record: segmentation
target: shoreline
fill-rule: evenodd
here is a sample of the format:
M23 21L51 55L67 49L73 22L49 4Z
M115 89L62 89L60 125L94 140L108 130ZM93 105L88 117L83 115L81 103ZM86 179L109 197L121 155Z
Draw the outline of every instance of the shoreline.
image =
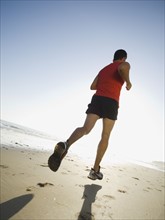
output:
M9 122L2 120L1 121L1 126L0 124L1 130L1 145L5 145L8 147L14 148L13 147L27 150L30 149L35 151L39 151L52 152L55 145L59 140L56 138L30 128L28 128ZM127 157L127 156L120 155L116 156L116 153L112 152L111 149L108 148L106 153L103 159L103 166L107 166L110 164L117 163L129 163L139 165L145 167L146 167L163 172L165 172L165 162L161 161L140 161L136 159L132 159ZM84 150L84 146L86 143L85 144L81 141L80 140L75 147L69 149L69 152L74 155L79 157L80 159L89 163L93 162L96 151L96 149L92 148L88 154L87 156ZM110 154L110 159L109 157Z
M105 161L103 157L103 165L105 166L109 166L109 164L123 164L128 163L148 168L165 173L165 162L161 161L157 161L149 162L135 160L127 158L128 159L124 158L126 159L120 157L112 156L109 162ZM9 148L13 149L31 151L42 152L46 152L50 154L52 154L53 150L52 146L55 146L55 143L59 141L47 140L43 139L45 138L38 138L41 139L40 142L44 141L42 140L45 140L45 143L48 144L48 148L46 149L42 146L37 148L29 145L27 144L23 144L18 142L7 144L1 144L1 148ZM81 160L86 162L87 163L92 163L94 159L94 156L93 158L91 157L85 158L84 156L80 155L79 155L71 148L69 151L70 154L74 156L79 158ZM76 147L79 148L79 146Z

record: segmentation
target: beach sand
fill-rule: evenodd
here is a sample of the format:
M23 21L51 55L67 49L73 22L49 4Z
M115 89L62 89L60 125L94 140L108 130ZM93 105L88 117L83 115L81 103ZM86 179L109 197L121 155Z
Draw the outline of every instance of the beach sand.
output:
M77 156L70 153L63 160L60 168L56 173L51 171L46 164L51 152L45 151L41 151L24 148L16 148L16 145L11 146L5 145L1 145L1 159L0 163L1 177L1 219L27 219L25 220L43 219L90 220L106 220L110 219L123 220L147 220L151 219L158 220L165 219L165 196L164 192L165 188L164 177L164 173L159 171L128 163L122 164L111 164L102 168L104 176L103 180L99 180L93 181L87 178L91 165L82 160Z

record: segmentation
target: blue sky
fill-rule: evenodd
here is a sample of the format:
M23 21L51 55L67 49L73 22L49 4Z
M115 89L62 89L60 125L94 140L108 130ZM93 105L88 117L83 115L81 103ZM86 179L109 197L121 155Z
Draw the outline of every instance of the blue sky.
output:
M85 117L84 113L93 93L88 88L99 70L112 61L115 50L122 48L128 52L128 61L131 65L131 78L133 85L132 91L128 92L123 88L121 99L118 121L112 136L112 147L116 151L123 151L141 155L143 151L146 158L149 151L153 151L156 159L163 159L163 117L164 105L163 101L164 87L164 1L159 0L151 1L16 1L1 1L1 102L2 108L1 115L2 119L7 120L47 132L64 139L68 137L75 127L82 125ZM91 136L80 143L94 142L100 132L101 126L100 121ZM121 147L121 140L128 146L125 151Z

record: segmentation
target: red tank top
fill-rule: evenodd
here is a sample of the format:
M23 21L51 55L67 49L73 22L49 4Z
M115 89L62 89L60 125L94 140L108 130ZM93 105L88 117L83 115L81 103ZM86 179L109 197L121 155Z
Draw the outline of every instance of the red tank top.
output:
M100 71L98 75L97 90L95 94L99 96L103 96L111 98L119 102L120 93L122 86L124 83L123 79L121 77L118 72L118 66L122 63L120 62L114 62L105 67Z

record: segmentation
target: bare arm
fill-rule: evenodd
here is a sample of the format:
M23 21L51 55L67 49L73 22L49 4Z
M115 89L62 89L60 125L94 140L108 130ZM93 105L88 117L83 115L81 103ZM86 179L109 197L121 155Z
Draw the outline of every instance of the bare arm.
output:
M128 62L124 62L120 64L118 68L118 71L120 75L124 81L125 83L126 81L126 89L129 90L131 89L132 85L130 81L129 75L130 65Z
M96 77L92 83L90 87L91 90L97 90L97 86L98 76L96 76Z

